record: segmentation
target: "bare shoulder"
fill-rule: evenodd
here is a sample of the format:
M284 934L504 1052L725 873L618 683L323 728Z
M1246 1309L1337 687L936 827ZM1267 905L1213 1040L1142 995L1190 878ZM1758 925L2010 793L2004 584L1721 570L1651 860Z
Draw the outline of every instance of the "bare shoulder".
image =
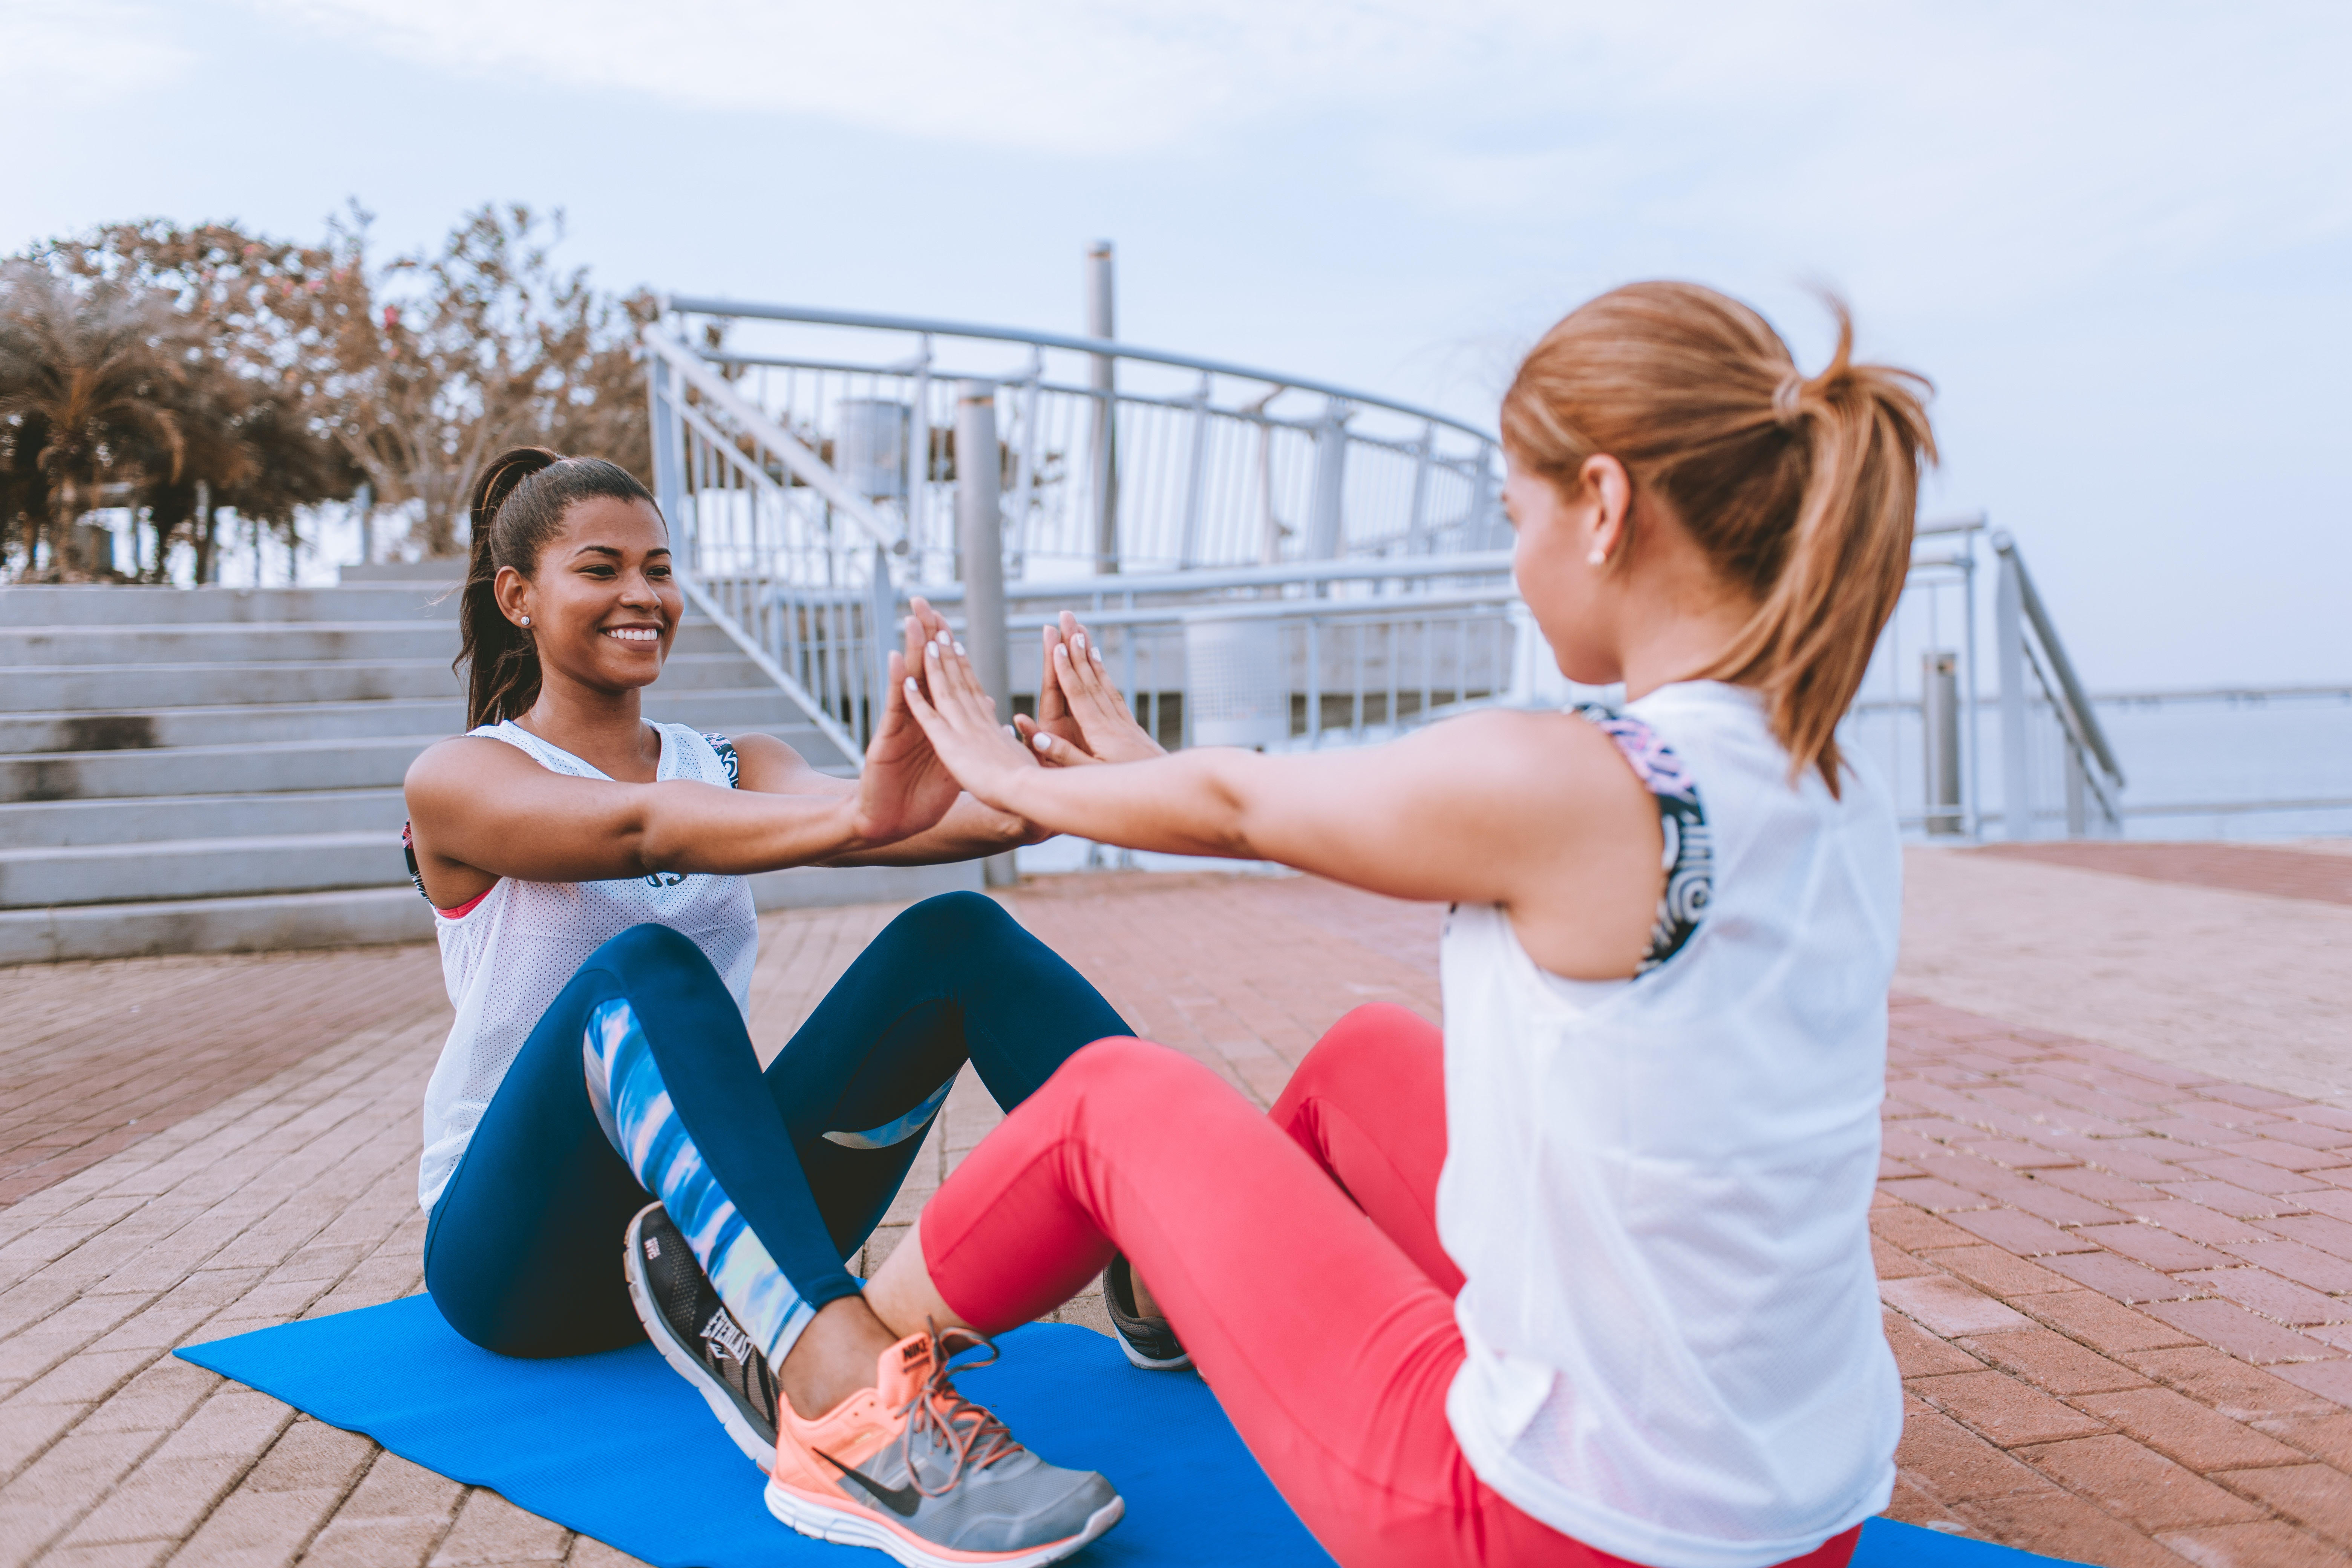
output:
M519 768L542 773L535 760L510 744L486 737L463 735L436 742L418 755L405 772L404 783L413 801L420 789L428 792L470 788L485 778L508 773Z
M846 784L820 772L790 744L771 734L755 732L726 736L735 749L740 765L739 786L760 793L801 795L838 793Z
M1538 812L1557 813L1566 806L1575 817L1603 823L1622 816L1629 822L1643 821L1654 810L1645 789L1611 738L1589 720L1570 712L1494 709L1464 716L1422 731L1421 737L1467 787Z

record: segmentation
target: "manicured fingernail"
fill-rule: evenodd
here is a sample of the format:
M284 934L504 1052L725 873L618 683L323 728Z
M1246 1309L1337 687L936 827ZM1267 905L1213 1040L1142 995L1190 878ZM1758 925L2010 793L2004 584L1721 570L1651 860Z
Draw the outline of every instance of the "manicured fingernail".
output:
M961 642L957 642L952 645L955 652L960 658L966 654L965 647Z
M928 658L934 661L938 660L940 657L940 648L938 644L926 644L926 654Z
M1103 658L1099 647L1094 647L1089 650L1094 663L1098 666L1103 665Z
M1036 749L1043 752L1050 752L1052 741L1050 736L1042 732L1034 737L1034 742Z
M1061 645L1055 644L1053 650L1055 658L1060 663L1066 665L1069 661L1069 653L1067 648Z
M919 689L916 680L909 677L905 679L904 684L906 691L908 695L914 695L918 693Z
M1074 635L1073 640L1076 646L1082 649L1087 647L1087 638L1082 631Z

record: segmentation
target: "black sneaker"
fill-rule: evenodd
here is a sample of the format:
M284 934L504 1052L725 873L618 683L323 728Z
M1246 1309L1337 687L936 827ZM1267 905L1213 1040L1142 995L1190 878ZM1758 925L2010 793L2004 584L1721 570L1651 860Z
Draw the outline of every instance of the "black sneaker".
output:
M700 1393L733 1442L765 1472L773 1466L777 1438L775 1416L780 1390L762 1352L723 1305L684 1237L657 1202L637 1213L626 1231L625 1274L637 1317L664 1359Z
M1192 1359L1163 1316L1137 1314L1130 1266L1123 1255L1116 1255L1103 1276L1105 1302L1127 1359L1136 1367L1150 1370L1181 1370L1192 1366Z

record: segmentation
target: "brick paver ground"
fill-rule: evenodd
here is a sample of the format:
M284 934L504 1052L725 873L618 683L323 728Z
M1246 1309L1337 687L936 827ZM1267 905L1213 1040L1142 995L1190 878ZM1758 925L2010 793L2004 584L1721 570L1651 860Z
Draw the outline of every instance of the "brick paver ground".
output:
M141 1116L135 1142L20 1176L27 1194L0 1212L0 1563L444 1564L627 1562L478 1489L458 1487L169 1356L171 1347L409 1294L421 1287L414 1180L419 1094L447 1019L428 949L247 959L140 961L0 973L0 1117L16 1148L81 1150L115 1132L89 1105L170 1071L179 1089ZM1903 996L1894 1009L1885 1184L1874 1219L1888 1326L1911 1399L1895 1514L2095 1563L2352 1563L2352 1112L1983 1013ZM1138 1032L1195 1054L1263 1103L1328 1023L1358 1003L1386 999L1436 1016L1435 912L1299 879L1104 876L1033 882L1005 901L1097 983ZM769 916L751 1005L755 1040L772 1051L892 910L872 908ZM968 1075L862 1265L877 1263L948 1170L997 1120ZM105 1020L178 997L135 1061ZM1066 1313L1099 1324L1098 1300Z
M1980 855L2057 865L2159 881L2221 889L2352 906L2352 857L2313 853L2305 848L2223 843L2126 842L2085 840L1988 845L1972 852Z

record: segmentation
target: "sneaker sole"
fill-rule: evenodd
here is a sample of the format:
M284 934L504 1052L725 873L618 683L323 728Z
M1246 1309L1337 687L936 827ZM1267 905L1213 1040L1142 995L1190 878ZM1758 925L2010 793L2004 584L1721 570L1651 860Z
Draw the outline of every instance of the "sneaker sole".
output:
M730 1439L765 1474L772 1471L774 1450L751 1426L726 1391L712 1386L707 1370L677 1344L656 1311L649 1308L650 1287L641 1272L638 1258L638 1227L633 1220L625 1238L625 1272L633 1308L648 1338L664 1360L700 1394Z
M1173 1371L1189 1369L1193 1365L1189 1351L1169 1359L1154 1359L1144 1354L1122 1333L1115 1333L1127 1360L1136 1368L1152 1371Z
M803 1535L836 1543L880 1550L908 1568L965 1568L983 1564L990 1568L1034 1568L1066 1559L1102 1535L1124 1516L1124 1499L1116 1496L1090 1517L1079 1533L1042 1546L1010 1552L963 1552L925 1542L878 1516L856 1509L854 1505L814 1499L771 1479L763 1494L771 1515Z

